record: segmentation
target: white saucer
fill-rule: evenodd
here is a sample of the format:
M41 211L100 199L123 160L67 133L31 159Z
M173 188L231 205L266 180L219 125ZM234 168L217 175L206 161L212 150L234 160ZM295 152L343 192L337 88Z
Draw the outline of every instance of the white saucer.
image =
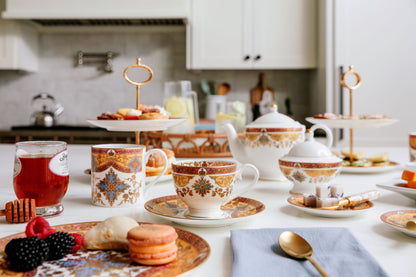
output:
M410 219L416 218L416 210L401 210L397 211L393 211L387 212L381 215L380 218L382 221L395 229L400 231L404 233L409 236L416 237L416 232L412 232L406 229L406 225L407 221L412 220Z
M400 167L400 164L396 162L390 161L389 165L381 166L370 166L366 167L352 166L343 166L341 170L342 173L360 173L364 174L373 173L384 173L396 169Z
M265 208L264 204L258 201L251 199L242 197L238 197L230 201L220 208L225 216L221 218L198 218L185 216L189 208L182 202L177 195L171 195L153 199L146 202L144 206L146 210L155 215L160 217L182 225L196 227L217 227L230 225L262 212Z
M109 131L152 131L165 130L170 127L174 126L184 121L184 118L173 118L175 119L153 120L108 120L90 119L86 121L93 125L106 129Z
M361 214L374 206L374 204L370 201L368 201L356 206L338 210L327 210L316 208L308 207L303 204L303 195L294 195L287 199L290 205L300 210L312 215L323 217L338 218L355 216Z
M416 189L404 187L404 186L407 182L403 180L399 179L393 179L389 181L381 184L377 184L375 185L384 189L396 192L402 194L402 195L407 197L416 201Z

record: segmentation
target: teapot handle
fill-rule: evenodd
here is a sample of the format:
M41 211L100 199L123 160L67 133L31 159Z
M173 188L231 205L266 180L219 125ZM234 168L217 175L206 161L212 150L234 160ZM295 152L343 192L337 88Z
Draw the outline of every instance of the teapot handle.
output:
M333 143L333 137L332 132L326 125L322 124L315 124L310 128L312 131L313 132L317 129L321 129L325 131L327 140L327 142L326 146L329 148L331 148Z

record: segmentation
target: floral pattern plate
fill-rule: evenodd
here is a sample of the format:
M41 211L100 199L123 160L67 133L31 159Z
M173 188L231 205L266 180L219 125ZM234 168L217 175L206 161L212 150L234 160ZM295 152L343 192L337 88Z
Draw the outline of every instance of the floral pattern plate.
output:
M384 189L396 192L401 194L406 197L407 197L416 201L416 189L406 187L406 181L399 179L394 179L390 181L381 184L377 184L375 185Z
M109 131L152 131L165 130L170 127L174 126L184 121L184 118L173 118L175 119L153 120L108 120L90 119L86 121L95 126L107 129Z
M406 229L406 225L407 221L411 220L415 218L416 218L416 210L399 210L397 211L393 211L387 212L381 215L380 217L382 221L395 229L400 231L410 236L416 237L416 232L412 232Z
M203 218L187 217L186 214L188 209L185 203L176 195L169 196L166 196L153 199L145 203L145 209L155 215L179 224L187 226L200 227L217 227L230 225L262 212L265 208L264 204L258 201L251 199L242 197L238 197L230 201L221 207L224 216L221 218Z
M63 259L45 262L34 270L24 273L24 277L39 276L135 276L139 277L162 276L176 276L189 271L197 267L207 260L210 253L210 248L208 243L200 237L190 232L175 227L178 234L178 238L176 242L178 249L176 261L160 266L145 266L134 263L130 258L128 252L108 250L93 251L81 250L76 253L67 255ZM86 222L54 226L57 231L72 232L83 234L100 222ZM14 272L7 269L7 261L0 254L0 276L23 276L23 274L18 272ZM25 233L20 233L0 239L0 249L4 249L8 242L14 238L25 237Z
M366 211L375 205L370 201L365 202L355 206L340 209L332 210L327 210L316 208L308 207L303 204L303 195L295 195L288 198L287 200L289 204L298 209L305 212L316 216L336 218L346 217L350 217L358 215Z

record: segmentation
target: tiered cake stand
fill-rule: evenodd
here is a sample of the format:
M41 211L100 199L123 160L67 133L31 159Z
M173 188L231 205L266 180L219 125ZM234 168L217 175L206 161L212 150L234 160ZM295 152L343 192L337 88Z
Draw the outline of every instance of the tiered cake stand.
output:
M170 127L174 126L184 121L186 119L178 118L174 119L158 120L108 120L90 119L86 121L93 125L106 129L109 131L123 131L130 132L134 131L136 135L136 144L140 144L140 131L161 131L165 130ZM136 108L139 109L140 105L140 90L141 86L147 83L151 80L153 76L153 72L151 68L141 63L141 59L137 57L136 63L128 67L124 71L123 76L127 82L136 86ZM149 77L146 81L138 82L133 81L128 77L127 72L133 68L143 68L149 73Z
M359 128L376 128L390 125L398 121L398 119L387 118L373 119L355 119L353 116L353 90L357 89L361 84L361 80L360 75L353 70L353 66L350 66L348 71L341 75L341 85L349 90L349 118L341 119L324 119L311 117L307 117L306 120L314 124L320 123L332 128L349 128L350 138L349 152L353 154L353 130ZM396 167L399 165L395 162L391 162L385 166L357 167L350 166L343 168L343 172L370 173L382 172ZM352 164L353 158L350 154L350 160Z

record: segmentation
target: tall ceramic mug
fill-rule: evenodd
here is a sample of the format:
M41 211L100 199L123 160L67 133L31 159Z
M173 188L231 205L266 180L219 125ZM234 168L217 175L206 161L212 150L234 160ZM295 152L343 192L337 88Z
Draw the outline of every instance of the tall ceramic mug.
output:
M411 132L409 135L409 148L410 160L411 162L415 162L416 160L416 132Z
M132 144L104 144L91 147L91 193L93 204L105 207L130 207L135 205L141 197L145 194L146 190L156 183L159 178L164 174L167 169L168 161L165 153L157 148L146 152L145 146ZM165 163L164 169L153 181L147 184L145 182L145 170L148 159L151 153L159 152L163 156Z
M237 169L237 163L232 161L211 160L201 161L177 161L172 163L172 174L176 191L179 197L188 207L188 212L186 216L206 218L220 218L224 215L220 207L230 200L244 193L254 186L257 182L259 177L259 173L256 167L250 164L243 164L240 169ZM253 176L243 178L242 172L246 170L253 171Z

